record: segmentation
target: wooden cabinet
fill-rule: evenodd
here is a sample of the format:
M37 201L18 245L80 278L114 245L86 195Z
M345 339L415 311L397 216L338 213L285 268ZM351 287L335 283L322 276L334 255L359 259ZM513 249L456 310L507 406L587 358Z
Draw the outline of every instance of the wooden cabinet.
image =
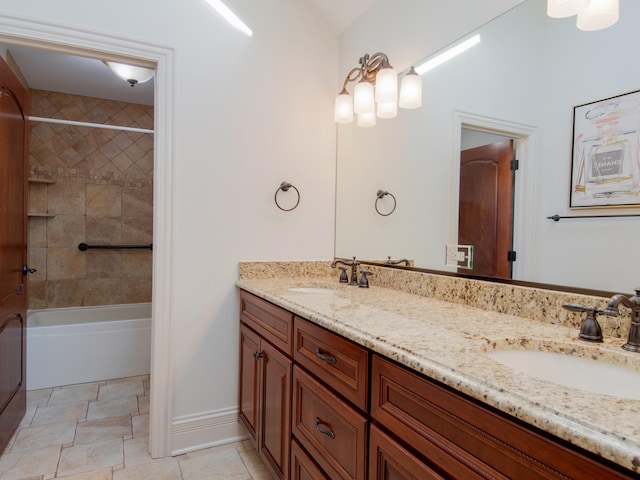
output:
M274 477L285 480L289 479L290 460L291 416L291 387L292 361L289 354L284 353L248 326L257 326L259 330L265 326L278 326L266 332L279 332L274 338L291 338L293 319L292 315L242 291L242 300L240 338L240 386L239 390L240 420L245 426L255 447ZM292 351L290 343L277 341L288 352Z
M307 454L295 439L293 439L291 445L291 480L330 480Z
M435 469L444 472L446 477L460 478L535 479L618 479L630 477L608 467L558 440L548 437L448 388L374 354L372 361L372 386L371 418L391 432Z

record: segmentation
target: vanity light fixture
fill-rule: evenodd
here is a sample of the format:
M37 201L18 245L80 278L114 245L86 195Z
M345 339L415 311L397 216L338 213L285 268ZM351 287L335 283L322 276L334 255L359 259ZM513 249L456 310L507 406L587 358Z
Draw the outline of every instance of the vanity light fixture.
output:
M357 114L357 126L372 126L376 124L376 118L393 118L397 116L397 107L408 109L421 107L422 87L422 82L416 71L412 67L402 80L398 95L398 75L391 65L386 54L379 52L371 56L367 53L359 59L360 66L352 69L346 77L341 91L335 101L334 120L338 123L349 123L353 121L354 113ZM347 89L348 83L358 82L354 89L353 100Z
M616 23L619 18L619 0L547 0L547 15L553 18L562 18L577 15L577 20L576 24L578 29L586 31L592 31L606 28Z
M155 71L154 69L147 68L129 65L121 63L109 61L103 61L116 75L129 83L133 87L137 84L146 82L153 78Z
M237 16L234 12L229 9L221 0L207 0L210 6L216 10L229 24L249 37L251 37L253 33L251 29L241 20Z

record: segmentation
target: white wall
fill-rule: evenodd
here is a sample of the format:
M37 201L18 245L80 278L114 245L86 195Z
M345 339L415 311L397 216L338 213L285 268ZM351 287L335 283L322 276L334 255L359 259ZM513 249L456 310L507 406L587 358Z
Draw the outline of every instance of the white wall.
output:
M225 1L255 32L251 39L228 26L203 0L115 0L103 1L67 0L4 0L0 9L1 14L166 46L175 50L174 161L174 217L170 219L173 248L171 290L173 301L170 362L173 385L173 417L178 419L204 417L207 413L237 409L238 298L234 283L237 279L239 261L264 260L332 259L333 251L335 148L335 126L332 121L332 102L337 72L338 44L335 34L315 17L305 2L294 0L229 0ZM276 208L272 198L281 181L293 182L303 195L297 210L285 214ZM184 443L172 449L189 448Z
M450 225L457 222L457 207L449 204L454 167L459 155L453 150L452 112L459 110L536 127L532 176L525 179L532 198L517 222L528 222L528 238L516 238L519 260L531 266L519 279L608 290L631 291L638 278L625 255L616 255L607 247L615 241L615 251L631 254L640 231L636 219L567 220L556 223L545 218L554 214L567 215L622 213L635 213L639 210L573 211L568 208L573 106L638 89L637 62L629 61L640 39L636 25L640 9L638 2L624 2L619 23L600 32L581 32L574 27L575 18L559 20L546 18L543 2L531 1L507 13L509 23L501 19L482 28L482 43L465 54L423 76L423 105L419 110L400 111L397 119L380 121L373 129L341 124L338 135L337 255L357 254L366 258L414 258L420 267L443 269ZM431 2L393 2L398 11L392 16L385 2L377 2L372 10L341 37L341 75L346 74L345 56L372 49L386 51L395 63L393 51L403 51L407 44L427 52L434 43L426 26L421 40L418 19L431 18ZM398 197L398 209L391 217L379 217L373 207L377 188L390 191ZM378 33L386 15L393 18L394 27L383 34ZM396 69L406 68L408 63L398 63ZM412 63L426 55L416 55ZM601 67L593 64L599 58Z

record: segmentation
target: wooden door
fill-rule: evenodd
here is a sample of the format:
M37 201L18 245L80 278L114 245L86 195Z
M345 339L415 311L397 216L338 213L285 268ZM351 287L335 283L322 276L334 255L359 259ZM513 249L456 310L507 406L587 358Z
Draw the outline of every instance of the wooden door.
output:
M28 111L28 93L0 56L0 454L21 422L26 409L26 367L25 363L27 295L23 267L26 263L27 247L26 184L27 121L25 116Z
M473 269L459 269L460 273L506 278L511 278L511 262L508 258L508 254L512 247L513 199L513 173L510 162L513 158L513 139L467 150L461 152L460 179L458 245L473 245Z

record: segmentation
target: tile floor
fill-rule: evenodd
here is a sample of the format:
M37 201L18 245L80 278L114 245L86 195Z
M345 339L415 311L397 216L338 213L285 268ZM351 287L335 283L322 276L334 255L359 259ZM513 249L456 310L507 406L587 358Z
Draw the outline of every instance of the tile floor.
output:
M198 451L174 457L152 460L148 452L149 398L149 376L144 376L31 391L27 391L27 411L23 422L0 459L0 480L47 480L57 478L74 480L269 480L269 475L249 442L240 442Z

